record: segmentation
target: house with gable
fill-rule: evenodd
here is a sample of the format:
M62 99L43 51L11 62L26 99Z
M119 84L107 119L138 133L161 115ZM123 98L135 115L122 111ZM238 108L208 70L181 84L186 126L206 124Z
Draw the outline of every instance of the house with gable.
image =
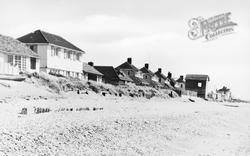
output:
M132 58L127 58L127 61L123 63L117 67L115 68L118 70L123 72L127 75L131 77L134 77L137 72L139 71L137 67L135 67L132 63Z
M140 70L143 74L143 79L147 81L149 84L149 86L155 87L159 87L162 85L158 82L157 78L158 79L157 75L156 75L150 70L149 69L149 65L147 62Z
M132 64L132 58L127 58L127 61L123 63L117 67L116 66L116 70L124 73L129 76L129 78L133 80L133 82L137 85L149 85L149 81L148 83L144 78L143 80L143 75L144 75L142 71L141 71L136 67Z
M180 89L181 90L185 90L185 84L184 77L182 74L176 81L175 87Z
M118 71L111 66L94 66L95 69L99 71L99 72L103 74L103 82L106 83L114 85L122 85L133 82L134 81L130 79L126 74L121 71Z
M17 75L21 72L29 72L27 73L39 72L40 62L39 55L34 52L27 47L26 45L15 39L11 37L0 35L0 74L4 74Z
M152 78L154 79L158 82L163 86L165 86L165 85L167 78L162 72L162 68L158 68L158 69L154 74L158 77Z
M228 101L232 100L232 97L230 89L225 86L224 86L220 89L216 90L217 96L216 95L216 100L220 99L220 100L224 101Z
M19 38L17 39L20 41L26 44L32 50L37 54L39 55L41 60L40 63L40 70L45 72L48 73L58 74L69 77L73 77L82 78L82 68L83 64L82 57L85 52L71 43L60 36L39 30L30 33Z
M89 62L87 63L83 63L83 70L82 68L83 72L83 75L84 79L90 80L98 82L102 82L102 80L103 74L99 72L99 71L94 68L94 64L93 62Z

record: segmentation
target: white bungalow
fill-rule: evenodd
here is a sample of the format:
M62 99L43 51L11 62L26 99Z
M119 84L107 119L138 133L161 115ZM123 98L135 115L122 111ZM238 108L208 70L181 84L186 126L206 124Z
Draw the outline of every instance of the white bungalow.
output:
M15 39L7 36L0 35L0 74L6 74L17 75L21 72L27 72L31 73L35 72L39 72L40 64L39 55L35 53L26 46L26 45Z
M20 41L24 43L40 56L41 60L40 70L45 72L48 73L58 74L63 75L69 77L77 77L83 79L85 78L82 75L82 66L83 62L82 59L82 55L86 53L85 52L74 45L63 38L57 35L52 34L39 30L36 31L28 34L17 39Z

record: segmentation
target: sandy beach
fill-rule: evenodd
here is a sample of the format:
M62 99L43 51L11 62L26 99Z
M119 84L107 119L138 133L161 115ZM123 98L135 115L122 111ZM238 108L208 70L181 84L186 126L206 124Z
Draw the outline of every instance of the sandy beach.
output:
M26 92L19 92L15 88L16 97L8 97L8 93L13 94L13 87L9 91L5 89L5 95L1 93L0 114L0 155L61 155L171 155L195 155L199 156L224 155L250 155L250 105L245 103L232 103L210 102L197 98L192 98L196 102L190 102L189 97L173 98L168 99L154 98L149 99L143 98L120 97L110 96L103 96L93 93L87 95L70 92L59 95L41 89L34 92L30 90ZM35 113L36 108L48 108L50 112L39 113ZM20 114L22 108L27 108L27 114ZM11 84L17 88L19 86Z

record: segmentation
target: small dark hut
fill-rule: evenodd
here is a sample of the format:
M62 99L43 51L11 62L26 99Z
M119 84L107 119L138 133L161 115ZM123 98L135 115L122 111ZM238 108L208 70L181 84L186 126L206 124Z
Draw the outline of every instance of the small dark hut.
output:
M207 75L191 74L187 74L185 80L185 89L188 90L197 92L197 96L205 99L207 98L207 91L208 81L210 81L209 76Z

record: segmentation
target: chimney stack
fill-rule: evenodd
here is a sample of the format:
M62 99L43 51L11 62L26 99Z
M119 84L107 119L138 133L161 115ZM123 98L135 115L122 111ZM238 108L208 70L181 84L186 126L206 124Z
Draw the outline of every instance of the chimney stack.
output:
M94 63L92 62L88 62L88 65L93 66L94 66Z
M181 80L184 80L184 76L182 74L180 77Z
M147 69L149 69L149 64L147 62L145 65L146 70Z
M162 73L162 69L160 68L158 68L158 72L161 73Z
M132 64L132 58L128 57L130 58L127 58L127 62L130 64Z
M172 73L170 72L168 72L168 76L167 77L171 79L172 77Z

